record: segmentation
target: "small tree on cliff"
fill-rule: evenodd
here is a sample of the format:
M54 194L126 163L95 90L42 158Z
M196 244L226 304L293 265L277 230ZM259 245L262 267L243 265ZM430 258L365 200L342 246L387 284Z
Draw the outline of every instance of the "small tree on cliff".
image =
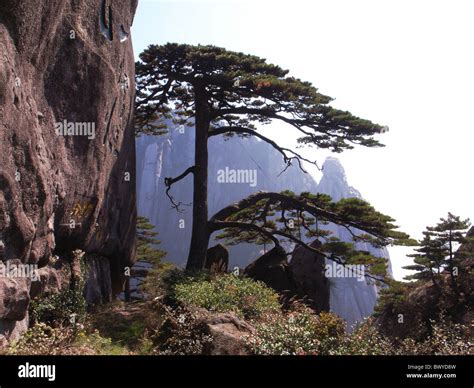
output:
M466 235L470 225L469 219L463 220L449 212L447 218L441 218L439 223L432 227L427 227L424 233L425 237L421 243L421 248L417 250L418 254L409 256L414 257L415 265L406 266L405 269L415 270L419 272L407 277L409 279L420 279L429 276L432 280L436 287L437 285L436 278L440 279L440 268L449 274L451 287L457 293L457 285L456 278L459 273L459 268L461 261L464 257L464 252L457 250L461 245L472 241ZM432 273L436 268L437 276Z
M166 256L166 252L160 250L156 247L161 243L156 237L158 236L158 232L154 232L154 227L149 221L146 217L139 216L137 219L137 248L136 255L137 261L144 260L155 264L159 264L162 258Z
M420 248L415 249L416 253L407 256L413 258L414 264L403 267L404 269L416 271L415 273L405 277L406 280L413 280L426 279L430 280L438 291L440 291L440 279L442 267L444 263L447 252L443 242L440 241L433 238L433 233L428 231L423 232L424 237L420 243Z
M255 196L227 208L208 220L207 192L208 188L208 139L214 136L254 136L267 143L280 153L287 166L295 163L304 171L302 162L316 164L294 150L279 144L260 132L258 126L278 122L286 129L297 130L299 144L340 152L356 144L370 147L381 146L372 136L383 131L383 127L330 106L331 98L318 92L310 83L288 76L288 72L258 57L230 51L218 47L168 44L149 46L140 56L141 61L136 64L137 97L136 110L136 124L138 133L158 134L164 128L159 119L170 118L177 124L195 126L195 163L178 176L166 178L167 193L175 207L179 206L169 193L172 186L189 175L193 174L193 217L191 242L186 269L198 270L203 268L211 233L223 229L232 230L248 240L257 239L270 240L279 246L279 238L287 238L312 250L323 251L308 246L288 228L284 215L291 211L299 217L299 226L307 228L313 235L323 233L311 230L310 225L319 225L304 217L310 216L321 222L334 222L351 230L358 229L370 233L353 238L383 245L408 237L395 231L390 218L379 213L363 201L353 199L334 204L325 196L300 195L269 193ZM333 259L346 256L362 261L369 257L368 253L357 253L347 245L329 239L326 246L334 251L323 253ZM267 219L277 211L281 213L279 222Z
M449 212L447 218L441 218L439 223L433 227L428 227L427 230L432 233L435 239L444 245L446 252L446 256L444 262L444 266L450 275L451 285L454 291L457 289L456 278L459 272L459 262L460 258L456 254L457 249L463 244L467 242L466 235L470 225L469 219L462 220L459 216L456 216Z

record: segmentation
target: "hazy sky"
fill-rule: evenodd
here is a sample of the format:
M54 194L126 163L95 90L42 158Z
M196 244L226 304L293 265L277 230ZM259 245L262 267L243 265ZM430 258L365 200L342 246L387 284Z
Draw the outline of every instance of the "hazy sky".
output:
M419 239L425 226L434 224L449 211L474 220L474 184L472 179L474 123L471 113L474 107L474 2L470 0L431 1L425 0L337 0L325 1L315 0L189 1L140 0L132 34L136 56L150 44L172 42L195 44L212 44L262 57L291 71L291 75L313 83L323 93L335 98L333 106L390 127L390 131L379 138L387 147L377 149L359 148L336 155L344 165L350 184L355 187L379 210L394 217L402 230ZM407 264L405 248L390 248L395 276L399 280L404 274L400 267ZM305 155L322 163L327 153L312 148ZM290 143L288 135L274 127L272 138ZM319 180L317 170L313 174Z

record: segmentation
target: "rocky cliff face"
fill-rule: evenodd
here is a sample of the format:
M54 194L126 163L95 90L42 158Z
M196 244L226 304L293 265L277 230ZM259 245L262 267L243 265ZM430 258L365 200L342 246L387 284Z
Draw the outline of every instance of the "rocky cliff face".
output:
M260 190L273 191L291 190L295 192L322 192L330 195L336 200L347 197L361 197L360 193L348 184L343 167L336 159L330 158L324 163L323 176L319 184L309 175L303 173L296 167L292 167L279 176L284 167L281 156L267 144L252 138L248 139L232 138L226 141L222 138L215 137L210 139L209 150L210 159L209 174L209 211L211 215L225 206ZM147 216L156 227L162 242L160 248L166 251L168 260L181 265L185 264L190 241L191 207L182 206L183 212L179 213L172 209L165 193L164 178L177 176L187 168L193 164L193 139L192 130L171 129L167 135L159 137L143 136L137 140L137 164L139 173L137 179L138 210L140 215ZM377 297L377 288L367 280L360 281L355 278L330 278L329 282L330 296L330 309L341 316L351 325L372 313ZM230 267L236 266L244 267L262 255L264 249L269 247L242 244L234 247L229 247L230 255ZM219 180L219 171L231 170L256 170L256 182L225 183ZM177 201L187 204L192 203L192 178L190 177L174 185L171 192ZM334 225L330 226L334 234L345 241L353 241L347 231ZM378 256L389 258L387 250L377 250L365 245L359 245L360 249L368 250ZM318 306L326 306L326 294L319 302ZM307 286L313 291L319 288ZM314 280L320 279L319 272ZM311 282L306 276L305 283ZM310 272L315 270L311 267Z
M46 265L53 251L67 252L77 248L109 258L113 288L116 292L121 288L123 267L129 265L134 249L135 223L135 149L132 122L134 98L134 60L129 35L137 0L47 0L36 1L2 0L0 7L0 255L3 262L18 260L25 264ZM0 306L0 329L12 326L9 315ZM6 279L0 279L0 295L13 293L5 291ZM17 322L24 320L26 312L25 308L12 321ZM16 286L24 291L29 287L18 282ZM10 337L13 331L2 330Z

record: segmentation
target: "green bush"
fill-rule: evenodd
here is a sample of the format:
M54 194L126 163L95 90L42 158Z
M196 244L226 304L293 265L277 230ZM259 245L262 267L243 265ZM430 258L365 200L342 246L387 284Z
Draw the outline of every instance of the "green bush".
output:
M56 294L53 294L44 298L39 298L32 301L30 307L30 315L34 322L42 322L54 325L66 325L70 323L83 323L86 315L86 303L82 293L82 288L70 289L63 290Z
M263 321L256 324L256 333L245 340L254 354L261 355L307 355L326 354L344 337L344 324L342 320L334 314L328 313L322 313L318 316L312 311L308 309L301 309L303 310L291 312L287 314L275 314L267 315Z
M44 323L39 323L29 329L16 341L10 344L6 354L15 355L57 355L64 351L71 341L69 330L62 330L50 327Z
M32 300L30 304L29 311L30 317L32 321L38 323L42 322L55 326L61 326L79 323L84 323L86 316L86 311L87 305L83 293L86 275L86 269L81 255L76 259L79 260L80 272L76 276L75 284L63 284L60 290L51 294L44 294ZM63 269L62 277L67 278L71 278L71 268Z
M173 298L175 284L182 282L187 278L183 271L170 263L162 263L158 265L154 265L146 277L142 286L142 290L148 295L150 299L158 298L166 296L169 298Z
M278 295L271 289L262 283L246 278L242 278L229 274L221 275L209 280L182 279L181 282L176 284L174 290L174 296L176 300L184 305L204 308L210 311L221 312L233 312L242 317L248 319L257 319L266 313L276 312L280 311L280 305L278 301Z
M72 351L77 354L104 355L126 355L130 353L125 346L115 343L109 338L101 336L97 330L88 333L84 329L75 334L75 339L72 345Z
M374 312L374 316L380 316L383 312L387 310L392 312L400 309L406 301L406 296L408 291L413 288L413 284L405 283L393 280L388 280L388 287L381 288L377 305L375 307Z

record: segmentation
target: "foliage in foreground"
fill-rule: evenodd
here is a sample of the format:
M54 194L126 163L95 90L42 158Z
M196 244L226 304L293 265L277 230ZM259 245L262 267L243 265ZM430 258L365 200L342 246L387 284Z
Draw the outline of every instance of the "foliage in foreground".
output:
M472 354L473 346L469 325L463 325L447 320L442 319L432 322L433 332L429 337L422 341L418 341L412 338L406 338L402 340L390 339L380 334L372 319L368 319L365 323L361 325L352 333L346 336L339 346L332 351L331 354L343 355L347 354L354 355L453 355Z
M423 341L417 341L411 337L403 340L394 340L380 334L373 320L369 319L350 333L345 334L342 322L338 317L330 313L323 313L317 316L307 312L298 312L287 315L274 315L269 319L256 325L256 334L248 338L247 341L253 353L260 355L452 355L473 354L473 344L468 325L463 325L447 321L433 322L433 333Z
M246 341L251 349L252 353L259 355L312 355L325 354L344 336L344 324L342 320L334 314L322 312L318 316L308 309L288 313L272 314L267 315L263 321L256 324L256 334L247 338Z
M200 322L196 311L181 307L174 309L164 306L162 311L163 313L164 323L156 332L152 339L154 343L153 354L162 355L200 355L205 354L205 349L212 341L212 337L205 331Z
M33 323L46 323L53 326L60 326L78 323L84 323L86 319L86 311L87 305L83 293L86 275L86 267L82 258L84 254L80 251L74 251L72 260L70 264L62 267L60 271L60 278L64 280L60 289L53 292L47 292L32 300L29 307L29 313Z
M217 312L233 312L242 317L249 319L257 319L266 313L274 313L280 311L280 305L278 301L278 294L262 283L243 277L238 277L231 274L224 274L209 280L186 281L175 286L175 296L178 301L184 305L204 308L210 311Z
M31 316L34 322L45 322L54 325L60 325L65 324L70 321L79 322L77 323L84 322L86 315L86 303L82 294L82 290L74 289L65 289L41 299L33 300L30 307Z
M97 331L87 332L82 325L78 326L51 327L44 323L37 323L22 335L19 340L11 344L5 353L12 355L116 355L127 354L127 350L124 348L112 343L111 339L102 337Z
M317 315L302 304L295 303L289 311L282 311L277 300L277 294L261 283L247 278L240 278L229 274L212 277L206 273L190 276L176 269L165 271L161 268L160 278L149 282L156 283L154 288L160 295L152 294L153 300L134 304L115 305L92 311L87 317L85 325L56 322L52 325L42 322L37 323L6 350L7 354L41 355L113 354L194 355L207 354L213 340L203 324L200 308L215 312L233 312L249 322L255 329L253 333L243 337L243 345L251 354L262 355L449 355L472 354L472 326L455 323L448 317L440 316L431 322L432 331L427 338L392 338L381 334L374 319L370 318L351 333L346 333L343 321L336 315L324 312ZM107 332L107 324L112 325Z

